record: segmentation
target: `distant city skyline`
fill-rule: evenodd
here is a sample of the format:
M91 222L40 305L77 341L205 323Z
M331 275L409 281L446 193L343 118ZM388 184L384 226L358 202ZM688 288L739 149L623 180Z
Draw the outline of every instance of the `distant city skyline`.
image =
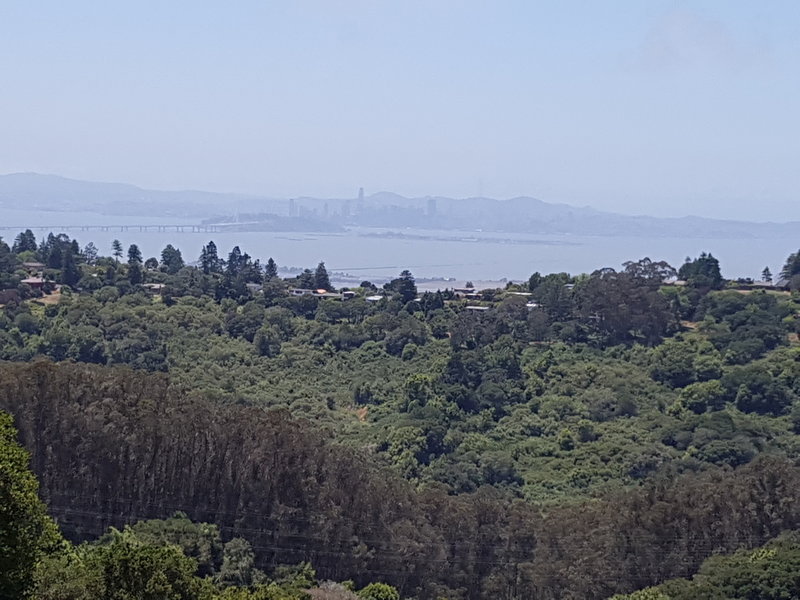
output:
M388 190L409 197L441 196L506 198L524 196L619 213L783 221L799 220L800 92L800 4L787 0L764 3L724 0L615 0L608 3L446 0L440 2L364 0L271 2L244 1L228 6L191 2L44 3L6 2L0 8L0 65L5 85L0 100L0 173L33 171L85 180L128 183L150 189L237 192L277 198L308 196L346 198Z

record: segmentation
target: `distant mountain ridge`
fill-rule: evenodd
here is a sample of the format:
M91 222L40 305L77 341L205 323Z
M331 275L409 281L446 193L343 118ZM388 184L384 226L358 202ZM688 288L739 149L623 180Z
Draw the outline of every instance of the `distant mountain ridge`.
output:
M33 173L15 173L0 176L0 206L10 208L24 206L29 209L52 211L74 210L124 216L163 216L204 217L213 213L212 208L223 206L228 210L237 208L236 204L250 200L246 195L188 190L174 191L148 190L129 184L82 181L59 176Z
M530 197L519 197L503 200L480 197L458 199L436 196L409 198L390 192L380 192L361 198L322 198L302 197L284 199L238 194L189 190L175 191L148 190L127 184L90 182L34 173L17 173L0 176L0 207L50 211L84 211L108 215L172 217L195 220L227 220L239 213L271 213L279 217L292 217L284 223L326 223L335 228L343 227L408 228L516 233L621 236L644 236L682 238L732 238L736 239L797 238L800 222L778 223L752 222L696 217L667 218L623 215L594 209L544 201Z

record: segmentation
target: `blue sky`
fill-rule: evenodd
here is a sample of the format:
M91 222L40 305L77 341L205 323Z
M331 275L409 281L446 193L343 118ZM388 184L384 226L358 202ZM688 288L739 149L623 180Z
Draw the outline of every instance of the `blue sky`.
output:
M622 212L680 216L686 214L772 220L800 219L800 2L615 0L595 1L302 0L213 2L190 1L136 2L4 0L0 6L0 172L33 171L167 189L190 188L278 195L354 196L359 186L409 195L487 196L504 197L523 195Z

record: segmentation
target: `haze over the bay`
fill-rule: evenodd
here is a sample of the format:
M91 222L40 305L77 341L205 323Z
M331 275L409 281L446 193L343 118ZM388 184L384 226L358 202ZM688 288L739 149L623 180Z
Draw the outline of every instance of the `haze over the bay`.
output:
M613 212L677 217L689 214L717 218L781 222L799 220L800 92L800 3L725 1L506 2L377 0L213 3L175 2L98 3L5 1L0 7L0 64L4 92L0 96L0 173L35 171L94 181L122 181L153 189L198 189L282 197L350 198L361 185L371 193L387 189L407 197L530 197Z

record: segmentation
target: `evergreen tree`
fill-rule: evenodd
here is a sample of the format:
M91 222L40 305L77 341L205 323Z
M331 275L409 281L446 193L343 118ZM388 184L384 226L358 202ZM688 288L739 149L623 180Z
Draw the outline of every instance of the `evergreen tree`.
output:
M63 234L56 236L51 233L40 244L38 252L42 262L52 269L60 269L64 259L63 256L65 252L76 253L73 244L67 235Z
M709 253L702 252L699 257L693 260L688 259L681 267L678 272L678 278L686 281L689 286L697 288L716 289L720 289L724 282L720 270L719 261Z
M43 263L47 263L50 251L52 248L53 243L55 239L51 231L45 238L43 238L39 244L38 253L40 258Z
M221 270L222 262L219 257L217 247L213 240L210 240L206 247L207 255L212 272L218 272Z
M269 280L278 277L278 267L272 257L270 257L267 262L264 275L266 280Z
M136 244L130 244L127 254L128 258L128 264L131 265L135 263L141 265L142 263L142 254L139 248Z
M332 286L324 262L320 262L317 267L314 274L314 285L317 289L332 290Z
M61 283L71 286L75 286L81 278L81 273L74 256L69 247L63 252L62 258L61 273Z
M298 287L306 289L312 289L315 285L315 280L314 273L309 270L311 269L304 269L304 271L297 277Z
M221 262L219 258L217 248L214 242L211 241L201 249L200 266L204 274L216 273L221 270Z
M800 274L800 251L791 254L787 259L781 272L781 278L787 282L791 281L793 277Z
M121 242L116 239L112 241L112 247L113 255L118 263L123 255L123 248Z
M766 266L762 272L761 277L763 282L767 283L768 284L772 284L773 280L773 277L771 272L768 266Z
M18 234L14 241L12 251L16 254L27 251L32 252L37 252L37 246L35 236L30 229L26 229L25 231Z
M11 251L8 245L0 239L0 290L3 289L14 287L18 284L18 279L14 274L18 260L16 256Z
M211 272L208 258L207 254L207 250L206 246L202 246L199 258L199 262L200 268L203 273L207 275Z
M97 259L99 252L95 245L90 241L84 248L82 252L86 264L90 265L94 265Z
M225 274L234 277L241 271L244 261L243 255L239 246L237 244L231 251L228 256L228 259L226 263Z
M415 284L415 279L409 270L403 270L399 277L384 285L385 289L392 291L400 295L401 299L405 303L412 301L417 297L417 288Z
M133 261L135 262L130 263L128 269L128 278L131 284L138 285L142 283L143 279L143 274L141 262L137 262Z
M162 269L169 274L175 274L182 268L185 266L180 250L175 248L170 243L162 250L161 257L161 265Z
M532 292L542 283L543 279L542 275L537 271L532 274L529 279L527 284L528 286L528 291Z
M257 283L262 283L264 279L263 272L260 262L258 260L252 261L248 254L244 254L244 263L240 274L246 282Z
M49 268L56 269L61 269L64 259L63 253L61 245L56 242L49 248L49 252L47 258L46 263Z

